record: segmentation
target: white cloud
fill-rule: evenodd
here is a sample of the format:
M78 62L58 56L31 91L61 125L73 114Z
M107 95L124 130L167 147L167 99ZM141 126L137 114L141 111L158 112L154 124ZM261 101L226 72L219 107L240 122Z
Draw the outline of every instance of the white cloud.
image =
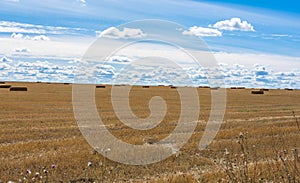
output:
M276 37L291 37L291 35L287 34L271 34L271 36Z
M115 55L117 56L112 56L108 58L108 61L114 63L128 63L132 61L133 60L125 56L121 56Z
M103 31L95 31L96 37L100 37L102 32Z
M23 34L19 33L12 33L10 37L14 39L23 39L37 41L50 41L50 38L44 35L40 35L34 36L31 37L27 35L25 37Z
M85 30L87 29L77 28L62 27L56 26L58 27L52 26L39 25L23 23L7 21L0 21L0 32L5 33L18 33L37 34L69 34L76 33L76 32Z
M50 38L44 35L38 35L40 36L35 36L31 38L32 40L37 41L50 41Z
M28 48L24 47L22 48L16 48L12 51L19 53L26 53L31 52Z
M114 82L117 84L124 84L155 85L162 84L169 85L171 84L176 85L192 85L192 81L184 71L184 70L175 64L166 60L158 59L154 59L148 60L143 60L140 62L134 62L122 69L116 71L116 75L114 77Z
M5 56L2 56L2 59L1 57L0 62L4 63L11 62L13 61Z
M73 74L74 66L70 65L59 65L46 61L33 61L29 62L19 61L18 62L14 62L9 64L9 66L0 63L0 70L1 70L0 74L1 78L5 79L5 80L28 81L46 81L67 82L71 82L73 81L74 73Z
M93 83L96 81L98 83L110 83L114 81L121 84L121 82L128 83L135 81L139 84L153 85L164 84L192 85L196 86L205 85L213 85L209 83L207 77L207 71L212 70L213 69L199 66L195 67L181 68L171 63L168 65L164 62L160 64L145 63L144 61L128 65L122 68L118 67L114 67L113 63L84 65L78 69L78 73L74 73L75 68L74 63L68 63L45 61L24 61L17 59L9 59L4 56L0 60L0 77L5 80L32 81L45 81L68 82L72 82L75 75L80 79L74 81L85 81ZM285 72L274 71L271 67L263 64L254 64L249 67L241 64L231 64L221 63L219 68L214 68L224 79L227 87L234 86L239 86L261 88L300 88L300 70L296 69ZM84 80L79 77L86 78L88 80Z
M212 27L220 30L224 30L235 31L235 30L242 31L255 31L253 25L252 25L246 21L243 21L239 18L231 18L230 20L226 20L220 21L216 23L213 25L209 25L209 27Z
M265 67L258 64L255 64L255 75L258 76L268 75L269 74Z
M6 38L0 37L0 56L2 54L8 56L17 48L27 48L30 52L30 58L49 58L66 59L64 58L71 59L78 59L82 57L89 46L94 39L93 38L71 39L73 38L60 40L59 39L47 41L42 40L49 40L45 37L37 37L33 36L31 37L23 35L23 38L19 39Z
M12 33L11 36L11 38L16 39L22 39L23 38L23 34L19 33Z
M141 29L127 28L123 28L123 30L120 30L115 27L111 27L101 32L97 31L96 30L96 34L100 37L103 37L116 39L125 38L141 38L146 36L146 35Z
M20 1L18 0L5 0L3 1L9 2L18 3Z
M218 36L222 36L222 32L216 29L208 28L193 26L194 27L190 27L188 31L187 30L183 31L182 35L192 35L202 37L212 36L214 37Z
M78 1L81 5L81 6L85 7L86 5L86 0L77 0L77 3Z
M287 72L291 70L291 68L300 68L300 57L294 57L278 55L269 54L247 53L231 53L221 52L217 52L213 54L215 55L214 56L219 63L225 63L229 65L239 64L243 64L244 66L249 68L253 66L253 65L258 66L257 64L266 66L267 67L271 67L274 71L279 72Z
M225 83L227 87L237 86L241 86L251 88L300 88L300 84L299 80L300 74L300 70L296 70L288 72L277 72L263 65L259 64L255 64L250 67L245 67L244 65L234 64L233 65L227 64L220 64L220 68L217 69L221 74L224 78ZM193 67L186 70L190 75L194 82L196 86L199 85L211 85L206 78L207 77L206 72L210 68L204 68L198 69Z

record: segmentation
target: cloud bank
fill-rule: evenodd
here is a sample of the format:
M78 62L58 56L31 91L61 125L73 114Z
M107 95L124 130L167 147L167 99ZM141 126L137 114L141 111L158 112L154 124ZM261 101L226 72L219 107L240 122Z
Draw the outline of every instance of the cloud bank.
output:
M57 61L43 61L39 60L33 61L23 61L19 59L9 58L3 55L0 60L0 76L1 80L30 81L73 82L75 77L81 81L86 81L92 83L106 83L110 84L116 81L123 83L132 84L158 85L162 84L167 85L171 84L175 85L196 86L204 86L202 85L212 86L213 83L209 83L207 72L212 72L219 73L217 77L224 79L226 87L241 86L251 88L296 88L300 89L300 69L295 68L294 70L284 72L275 70L262 64L254 64L249 67L241 64L232 64L220 63L218 68L209 68L197 66L189 66L182 68L169 66L162 64L148 64L140 63L132 65L130 59L123 56L116 56L112 58L107 62L103 63L97 63L85 66L75 67L81 62L75 62L71 61L62 63Z

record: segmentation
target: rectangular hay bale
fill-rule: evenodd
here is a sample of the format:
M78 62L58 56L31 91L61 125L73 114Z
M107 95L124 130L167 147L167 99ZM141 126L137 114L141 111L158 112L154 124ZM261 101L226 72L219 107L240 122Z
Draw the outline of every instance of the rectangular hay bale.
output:
M197 88L210 88L210 86L200 86Z
M259 89L262 91L269 91L269 89Z
M10 91L28 91L27 87L19 86L14 86L16 87L12 87L11 86Z
M10 88L12 86L10 85L0 85L0 88Z
M264 94L264 91L260 90L258 91L251 91L251 94Z

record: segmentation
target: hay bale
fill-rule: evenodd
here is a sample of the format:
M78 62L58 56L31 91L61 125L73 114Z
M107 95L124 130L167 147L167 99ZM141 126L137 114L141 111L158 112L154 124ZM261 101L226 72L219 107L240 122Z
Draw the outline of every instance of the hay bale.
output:
M5 84L5 82L1 81L0 80L0 84Z
M258 91L251 91L251 94L264 94L264 91L260 90Z
M211 88L208 86L200 86L197 88Z
M106 86L102 85L97 85L96 88L106 88Z
M293 91L293 89L287 88L284 89L288 91Z
M65 85L70 85L70 83L62 83Z
M21 86L14 86L16 87L12 87L11 86L10 91L28 91L27 87Z
M269 89L260 89L260 91L269 91Z
M172 89L176 89L178 87L174 86L169 87Z
M151 86L142 86L142 88L149 88Z
M10 88L12 86L10 85L0 85L0 88Z
M244 87L232 87L229 89L247 89Z

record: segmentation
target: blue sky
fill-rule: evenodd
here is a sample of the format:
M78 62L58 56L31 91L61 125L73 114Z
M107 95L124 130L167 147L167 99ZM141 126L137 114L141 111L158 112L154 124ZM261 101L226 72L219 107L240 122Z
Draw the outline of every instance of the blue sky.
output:
M300 17L299 2L295 1L241 0L197 0L192 1L184 0L164 0L160 1L134 0L61 0L44 1L22 0L0 0L0 57L2 61L0 67L2 80L39 80L71 81L73 76L70 71L62 73L66 68L74 70L74 65L84 54L88 48L96 39L96 35L112 27L132 21L146 19L159 19L176 22L186 27L185 36L201 37L207 44L214 54L218 62L227 68L226 73L241 66L245 67L244 73L240 73L243 77L228 76L228 85L246 85L250 87L260 86L277 87L289 87L300 88L299 80L300 56ZM18 64L25 63L36 64L36 62L47 62L52 69L43 68L54 72L41 72L41 68L37 71L34 67L23 68L24 74L16 68ZM261 76L257 70L264 68L267 74ZM251 80L242 82L239 78L255 77ZM4 58L10 61L6 63ZM54 71L56 67L58 71Z

